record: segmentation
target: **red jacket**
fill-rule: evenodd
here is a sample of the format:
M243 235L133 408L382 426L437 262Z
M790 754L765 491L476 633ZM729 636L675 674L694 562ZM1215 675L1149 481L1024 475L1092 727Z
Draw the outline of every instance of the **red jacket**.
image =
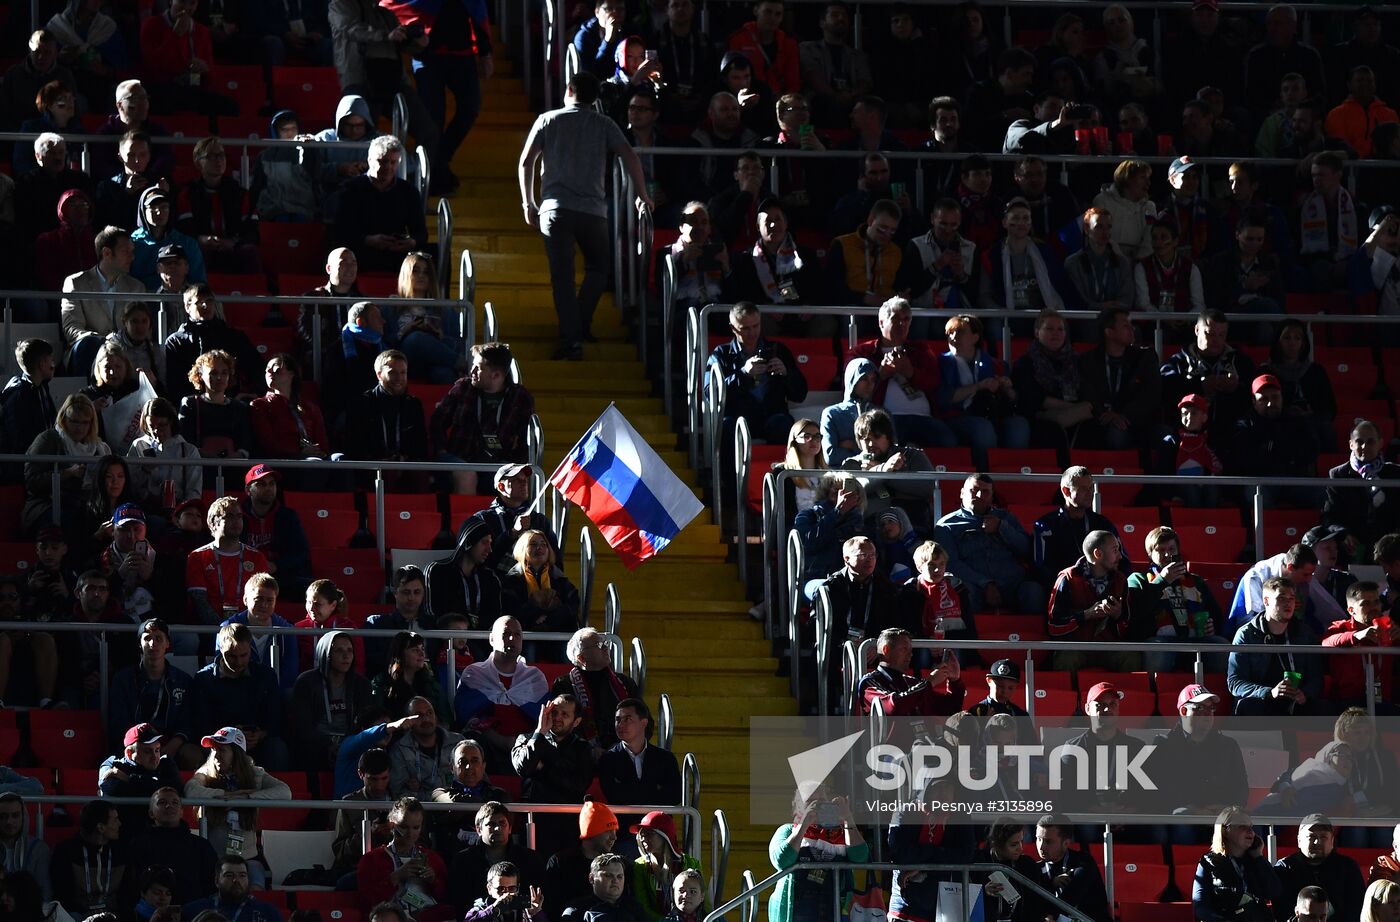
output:
M1370 657L1350 655L1328 656L1328 671L1333 677L1332 697L1340 699L1360 699L1366 696L1364 660ZM1360 646L1380 646L1373 637L1358 644L1354 634L1362 628L1352 619L1334 621L1327 629L1322 644L1329 647ZM1380 686L1380 698L1387 702L1393 701L1391 691L1393 682L1390 667L1391 659L1387 656L1373 657L1376 678ZM1381 618L1381 624L1389 624L1389 618Z
M305 455L300 446L300 433L289 402L285 397L271 392L252 401L250 412L251 423L257 443L265 456L277 458L301 458ZM302 409L301 416L307 439L317 444L324 450L330 450L322 414L314 404L306 403Z
M775 34L777 49L776 57L770 62L764 54L758 36L756 22L751 21L742 26L732 34L729 40L729 50L742 52L750 62L755 80L765 82L773 91L775 98L790 93L802 92L800 73L799 48L797 41L780 29Z
M904 343L905 354L913 366L913 376L910 383L929 397L931 412L936 406L939 381L938 357L930 343L924 340L910 340ZM879 366L879 359L881 339L877 337L859 342L851 352L851 357L864 357ZM872 396L872 403L883 407L891 378L880 377Z
M181 36L175 33L171 22L166 15L148 17L141 27L140 42L145 74L153 82L175 82L177 77L189 74L191 57L196 57L213 66L213 48L209 28L194 21L191 33Z
M390 879L396 868L394 859L389 853L387 846L380 846L365 854L360 860L357 867L357 885L360 901L365 911L382 902L392 900L399 889ZM423 888L442 906L447 893L447 868L442 858L434 850L420 849L434 875L432 882ZM414 918L422 918L417 913Z

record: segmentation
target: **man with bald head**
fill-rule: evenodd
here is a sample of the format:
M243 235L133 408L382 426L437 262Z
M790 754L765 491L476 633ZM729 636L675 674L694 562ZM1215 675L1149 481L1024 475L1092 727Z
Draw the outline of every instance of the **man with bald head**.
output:
M692 174L694 184L687 198L706 202L715 197L732 183L730 166L733 162L732 155L757 145L759 138L755 132L742 125L740 103L732 93L720 90L711 96L706 121L690 135L689 146L711 151L729 151L728 155L706 155L694 162L697 168Z
M457 725L482 743L488 769L494 773L509 773L511 747L519 735L526 732L537 723L541 706L549 693L548 683L540 669L527 663L522 655L523 633L520 622L512 616L502 616L493 623L490 639L491 654L481 662L473 663L464 669L457 691L455 706Z

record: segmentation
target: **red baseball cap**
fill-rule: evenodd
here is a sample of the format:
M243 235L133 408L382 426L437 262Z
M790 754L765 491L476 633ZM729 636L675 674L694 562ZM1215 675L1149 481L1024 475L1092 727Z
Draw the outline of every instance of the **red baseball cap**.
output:
M1256 394L1266 387L1272 387L1277 389L1281 389L1281 385L1279 380L1276 376L1269 374L1261 374L1254 379L1252 383L1251 392Z
M1101 698L1111 696L1121 701L1124 697L1124 693L1113 684L1109 682L1100 682L1092 687L1088 692L1086 696L1086 704L1091 703Z
M249 469L245 476L245 487L257 480L270 476L275 480L280 479L280 475L272 468L266 464L258 464Z
M1199 704L1208 701L1220 701L1219 696L1209 691L1207 687L1201 684L1189 684L1180 691L1176 704L1178 712L1188 704Z
M1177 405L1179 409L1189 405L1201 410L1209 410L1209 401L1205 396L1193 393L1184 396L1180 399Z
M124 747L130 747L137 744L152 744L158 742L162 739L162 734L155 726L147 722L143 722L130 728L125 734L123 742Z

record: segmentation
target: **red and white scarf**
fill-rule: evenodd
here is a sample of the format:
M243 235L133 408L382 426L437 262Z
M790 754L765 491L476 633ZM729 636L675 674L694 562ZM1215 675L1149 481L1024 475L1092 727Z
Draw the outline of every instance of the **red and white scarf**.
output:
M752 256L758 278L769 301L778 304L785 302L761 241L756 241L752 251ZM775 259L777 278L789 278L801 270L804 265L790 234L778 250Z

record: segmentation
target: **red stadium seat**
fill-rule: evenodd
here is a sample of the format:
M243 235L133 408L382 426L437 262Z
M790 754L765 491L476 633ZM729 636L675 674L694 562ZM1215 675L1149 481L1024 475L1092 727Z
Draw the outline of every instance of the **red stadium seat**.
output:
M376 548L354 549L342 548L313 549L313 560L319 557L334 561L334 566L320 571L346 593L348 600L366 602L378 599L386 583L383 563Z
M452 494L450 498L451 512L451 519L455 527L460 527L460 523L470 516L488 507L492 498L486 496L476 496L457 494Z
M929 458L934 470L938 472L972 472L974 468L970 448L955 447L953 448L924 448L925 455ZM945 508L956 508L957 485L948 485L953 487L953 491L950 495L955 499L952 507L945 503Z
M284 915L290 910L289 894L287 891L273 890L253 890L250 895L255 899L272 904L282 911Z
M253 327L245 330L258 354L264 362L278 353L290 353L294 351L296 340L296 330L290 327Z
M1034 714L1038 717L1070 717L1079 712L1079 704L1077 695L1071 690L1067 689L1037 687L1033 692L1034 703Z
M259 224L260 251L265 267L273 273L316 273L323 267L326 254L326 234L324 225L315 222L301 223L265 221Z
M433 411L453 385L439 385L422 382L412 382L411 387L411 393L419 399L423 407L425 415L430 417Z
M219 295L269 295L266 275L258 273L247 274L219 273L210 272L209 283ZM240 325L261 325L264 316L269 311L267 306L248 303L233 302L224 305L226 318ZM260 310L256 318L249 315L255 310Z
M32 567L36 560L35 542L17 542L0 542L0 560L5 561L6 568L24 574Z
M1114 854L1115 864L1131 863L1140 864L1166 864L1164 851L1161 845L1153 844L1125 844L1114 841ZM1101 870L1104 866L1104 845L1100 842L1089 843L1088 850Z
M1060 470L1055 451L1047 449L990 449L988 453L989 465L993 475L997 504L1002 505L1014 503L1039 504L1053 502L1058 495L1058 483L1014 483L996 479L996 473L1013 474L1059 474Z
M1120 902L1118 909L1120 922L1192 922L1194 915L1191 902L1169 902L1165 903L1149 902ZM1183 895L1190 897L1189 888ZM1190 871L1194 873L1194 865Z
M359 908L352 908L353 901L358 897L351 893L334 891L299 890L295 892L295 903L298 910L317 910L327 922L361 922L363 915Z
M8 726L0 726L0 764L10 765L19 747L20 737L18 730L12 725Z
M304 528L310 535L314 535L314 546L325 547L335 547L344 546L357 531L359 524L359 515L354 509L338 509L316 508L306 511L298 509Z
M1046 670L1037 670L1034 679L1037 688L1074 690L1074 673L1068 671Z
M209 90L234 98L237 102L241 118L253 118L267 99L267 89L261 65L226 65L212 66L208 81ZM270 119L261 119L262 123L259 133L264 134L270 131ZM231 136L225 126L226 119L220 119L219 126L221 134L226 137Z
M1317 510L1287 510L1265 509L1261 528L1263 535L1263 548L1265 555L1272 555L1284 552L1291 546L1300 542L1308 530L1319 522L1319 514Z
M100 764L108 753L102 728L100 712L93 710L31 710L29 714L30 722L30 746L42 764L59 768L82 768Z
M1097 488L1102 498L1101 505L1126 505L1134 502L1142 489L1140 484L1114 483L1114 475L1139 475L1143 473L1136 451L1118 451L1074 449L1071 454L1071 462L1088 468L1094 476Z
M1180 546L1191 553L1205 559L1219 561L1234 561L1240 557L1246 546L1246 532L1243 526L1222 524L1199 526L1173 526L1180 537Z
M1077 674L1078 690L1085 694L1092 686L1101 682L1110 682L1122 691L1151 692L1151 675L1146 672L1121 673L1090 669L1080 669Z
M1017 615L996 615L984 612L977 615L978 639L985 640L1022 641L1042 641L1046 639L1043 617L1038 615L1027 616ZM1007 652L983 648L980 653L984 661L990 663L1002 657L1012 658L1019 664L1024 661L1024 651ZM1034 661L1041 664L1049 655L1043 651L1033 655Z
M1188 570L1206 579L1217 601L1223 609L1228 609L1230 601L1233 597L1239 582L1248 568L1248 564L1229 562L1211 562L1191 560L1188 563Z
M1161 525L1160 510L1155 507L1121 507L1103 508L1103 513L1115 526L1119 531L1120 541L1130 560L1137 562L1147 561L1145 546L1146 535L1153 529Z
M1168 867L1163 863L1141 863L1124 861L1115 855L1114 866L1115 902L1153 902L1159 899L1170 878Z
M98 796L98 788L99 770L95 768L61 768L58 773L58 783L57 788L59 794L81 796Z
M275 105L280 109L294 109L302 120L300 127L303 132L329 127L335 104L341 97L339 82L335 69L327 67L284 66L273 67L272 76L272 95Z
M435 508L430 512L397 508L386 503L386 526L384 535L387 548L429 549L443 527L442 516ZM371 509L371 530L379 533L380 529ZM448 528L452 527L449 521Z
M757 512L761 512L763 483L765 476L772 470L772 465L781 461L785 454L785 447L774 445L753 445L752 454L746 487L747 506Z

